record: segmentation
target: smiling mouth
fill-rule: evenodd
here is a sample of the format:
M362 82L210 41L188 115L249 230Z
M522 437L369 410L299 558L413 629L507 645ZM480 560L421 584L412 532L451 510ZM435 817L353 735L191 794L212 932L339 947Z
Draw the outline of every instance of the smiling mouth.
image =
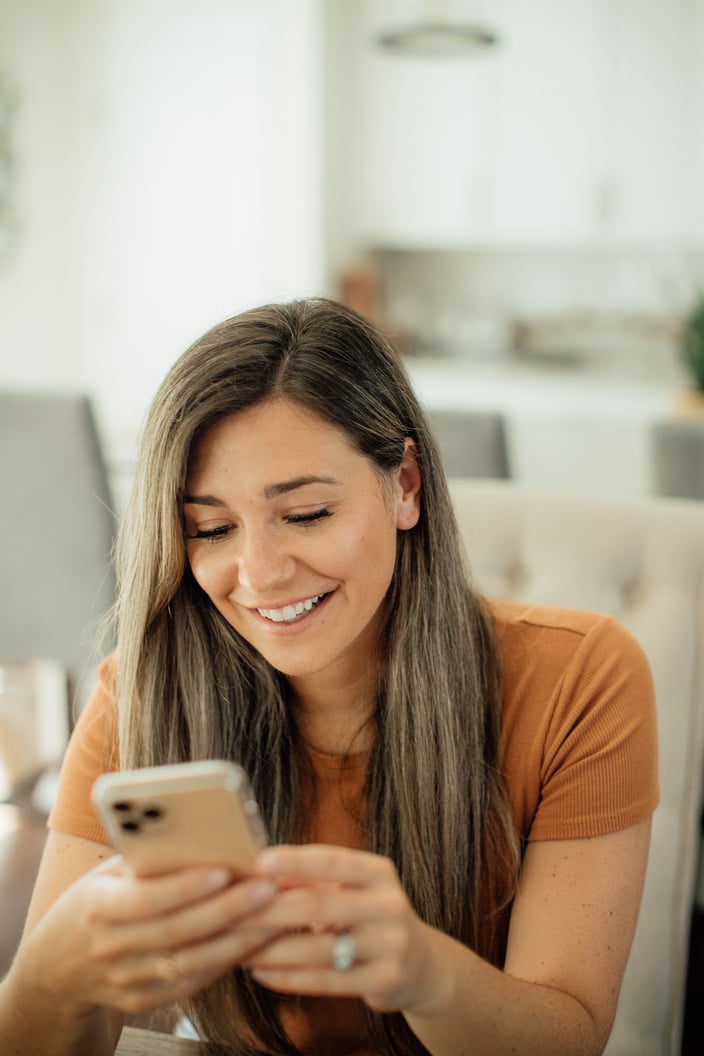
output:
M273 622L283 622L290 623L302 618L314 609L327 595L321 594L298 602L292 605L287 605L280 609L268 609L258 608L257 611L262 617Z

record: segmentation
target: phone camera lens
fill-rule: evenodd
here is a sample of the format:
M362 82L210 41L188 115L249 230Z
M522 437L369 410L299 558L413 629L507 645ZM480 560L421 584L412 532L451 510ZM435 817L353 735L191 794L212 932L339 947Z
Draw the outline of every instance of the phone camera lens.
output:
M157 819L161 818L163 813L161 808L156 806L144 808L143 817L150 819Z
M112 806L113 810L117 812L129 812L131 809L131 804L126 801L113 802Z
M140 827L139 822L132 820L128 820L121 823L121 828L125 831L130 833L134 833L138 831Z

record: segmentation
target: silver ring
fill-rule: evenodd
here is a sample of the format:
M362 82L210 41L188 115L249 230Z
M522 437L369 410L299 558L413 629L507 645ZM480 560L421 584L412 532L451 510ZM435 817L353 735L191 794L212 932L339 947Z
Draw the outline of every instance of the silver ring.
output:
M356 944L353 936L348 932L341 932L336 935L333 943L332 958L332 966L334 970L340 972L348 970L354 965L356 953Z
M174 957L170 954L165 952L158 955L155 966L155 973L160 982L166 985L170 985L180 978L180 973L175 963Z

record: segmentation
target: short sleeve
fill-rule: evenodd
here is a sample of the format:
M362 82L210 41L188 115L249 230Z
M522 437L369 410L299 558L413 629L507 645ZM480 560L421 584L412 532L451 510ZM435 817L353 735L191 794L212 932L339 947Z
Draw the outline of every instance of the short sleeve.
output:
M91 794L94 781L103 773L118 769L118 748L117 715L114 697L115 658L108 658L99 668L97 685L79 717L69 742L62 764L57 795L48 819L48 826L52 829L108 844L109 839L92 806Z
M614 618L599 617L580 638L557 685L545 725L540 774L539 800L528 838L534 840L591 837L626 828L650 816L658 801L657 762L657 737L653 681L646 656L636 640Z

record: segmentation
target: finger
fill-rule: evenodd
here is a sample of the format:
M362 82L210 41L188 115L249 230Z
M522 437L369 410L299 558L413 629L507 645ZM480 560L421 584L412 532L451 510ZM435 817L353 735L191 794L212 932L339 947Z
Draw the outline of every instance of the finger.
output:
M257 871L262 874L271 875L298 880L322 880L354 887L363 887L383 885L396 879L396 871L391 860L376 854L325 845L282 845L266 849L258 856Z
M158 985L162 987L179 984L209 974L215 977L222 974L235 964L256 956L263 946L279 936L279 932L266 929L249 929L245 928L232 932L221 933L202 942L172 950L152 950L142 953L134 953L124 957L111 967L107 975L109 985L124 990Z
M399 1007L399 996L406 981L407 959L402 953L401 935L393 929L386 932L374 928L356 929L344 939L353 941L352 962L336 963L337 945L342 937L338 934L311 933L307 935L281 936L258 951L245 965L259 983L277 992L329 996L357 996L381 1010L390 1010Z
M109 972L102 985L103 995L101 1003L128 1013L142 1013L185 998L202 989L251 956L265 943L275 937L270 932L250 930L222 935L211 941L177 951L171 954L155 953L122 961Z
M283 891L265 907L253 916L251 922L253 926L273 928L290 931L303 930L335 930L343 920L346 924L353 924L368 917L370 913L369 906L348 892L342 895L338 887L332 889L321 885L314 888L294 888Z
M370 990L366 967L362 965L344 972L337 972L327 967L318 966L289 968L285 967L275 968L258 968L251 970L252 977L263 986L278 993L304 994L311 996L358 996Z
M383 927L388 921L404 919L410 910L408 900L400 885L396 884L367 889L342 887L337 884L318 883L284 889L265 907L251 918L251 923L258 927L273 927L290 930L326 929L334 931L344 927L370 923L377 927Z
M254 929L244 928L222 934L205 943L199 944L180 950L173 955L179 971L184 977L192 979L208 975L212 978L217 978L234 967L239 966L250 959L269 942L275 941L281 933L271 929Z
M361 932L347 933L343 936L332 932L309 931L304 933L282 935L256 952L246 966L260 983L275 990L302 994L359 995L369 983L371 969L368 968L367 943ZM344 964L336 963L338 944L343 940L353 948L344 952L352 956ZM375 932L373 944L369 948L379 950L380 936Z
M114 924L148 919L157 916L167 914L180 907L207 897L232 883L232 873L223 869L194 869L184 870L161 877L140 879L120 870L119 866L113 866L110 870L96 877L93 873L89 916L94 919Z
M251 970L287 969L318 968L328 971L335 970L334 964L336 944L340 937L339 932L311 930L293 933L287 932L280 933L272 940L261 946L244 965ZM378 951L383 940L375 930L371 942L362 928L353 932L354 950L353 966L359 967L367 963L370 952Z
M175 950L180 947L204 941L224 931L243 925L277 895L278 888L269 881L251 880L233 884L221 892L150 919L115 925L104 930L96 956L100 959L110 961L131 953Z

